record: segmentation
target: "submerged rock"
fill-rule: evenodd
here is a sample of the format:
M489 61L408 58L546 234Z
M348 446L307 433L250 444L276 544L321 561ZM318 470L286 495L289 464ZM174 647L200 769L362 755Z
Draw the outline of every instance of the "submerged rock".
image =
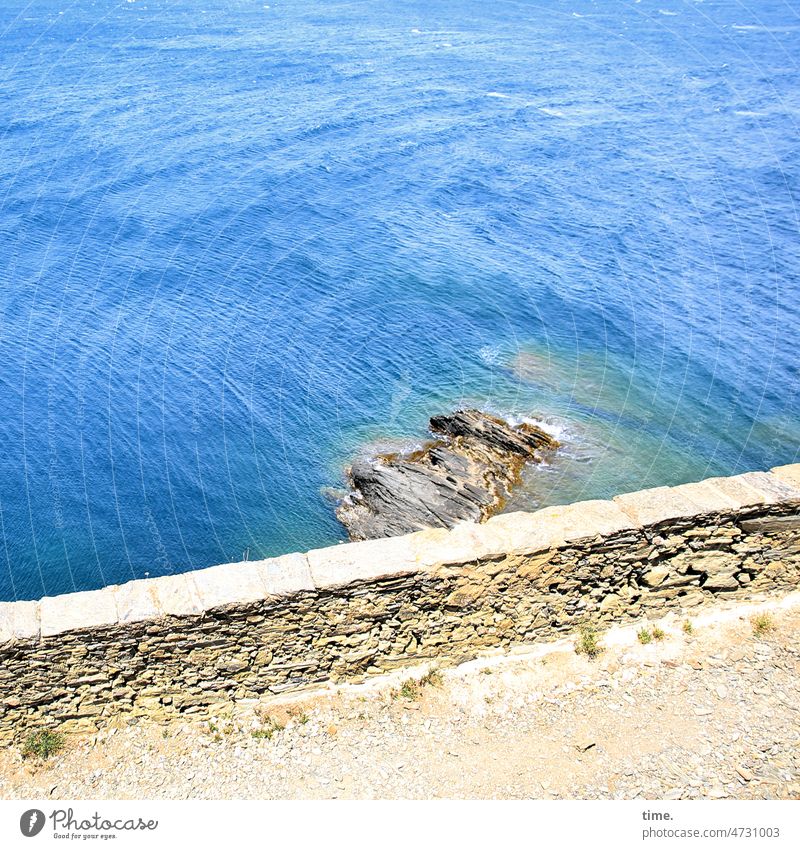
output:
M338 518L347 529L352 540L359 540L398 535L430 527L451 527L460 520L483 521L502 507L527 463L540 461L543 452L555 449L559 444L549 434L532 424L511 425L499 418L475 409L430 418L429 428L439 438L410 453L381 455L373 459L355 462L346 472L352 491L341 502L336 512Z

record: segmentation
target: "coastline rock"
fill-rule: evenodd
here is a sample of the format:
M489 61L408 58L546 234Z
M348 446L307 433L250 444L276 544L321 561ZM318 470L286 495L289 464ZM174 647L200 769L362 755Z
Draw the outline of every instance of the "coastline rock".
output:
M429 424L430 431L439 438L410 453L381 455L373 459L355 462L346 473L352 491L342 501L336 511L337 517L346 528L353 541L404 534L430 527L450 527L462 520L479 522L494 514L503 506L525 465L542 460L542 452L554 450L559 444L549 434L532 424L510 425L501 419L478 410L471 409L432 417Z

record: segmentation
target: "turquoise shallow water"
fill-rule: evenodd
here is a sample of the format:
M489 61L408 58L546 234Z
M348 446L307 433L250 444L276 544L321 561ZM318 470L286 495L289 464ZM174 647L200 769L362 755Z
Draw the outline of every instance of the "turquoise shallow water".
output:
M428 416L464 403L546 421L560 432L565 448L549 467L532 470L512 507L556 503L795 461L800 443L798 156L800 17L784 2L406 2L0 2L0 599L34 597L332 543L343 537L326 492L342 485L342 466L357 453L421 440Z

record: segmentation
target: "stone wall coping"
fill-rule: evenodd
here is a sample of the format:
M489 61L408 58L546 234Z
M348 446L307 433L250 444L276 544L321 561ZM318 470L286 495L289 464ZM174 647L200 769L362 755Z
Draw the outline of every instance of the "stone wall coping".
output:
M426 530L414 534L349 543L308 551L307 556L312 580L316 589L328 589L346 585L355 581L367 581L407 575L420 570L423 566L419 559L419 537L427 535Z
M398 537L348 543L256 561L225 564L175 575L143 579L97 590L45 597L38 601L0 602L0 643L51 637L68 632L123 625L162 618L196 616L233 605L275 601L300 594L346 587L352 584L406 576L513 554L532 554L590 539L705 514L733 512L755 506L783 504L800 507L800 464L789 464L764 472L751 472L730 477L719 477L673 487L658 487L617 496L610 500L592 500L548 507L532 512L515 512L497 515L482 524L463 522L450 529L429 529Z
M680 517L694 515L698 509L695 503L682 494L669 487L663 486L614 496L613 500L628 517L638 526L653 525Z
M751 472L732 477L722 477L714 478L709 481L736 500L741 508L753 506L775 504L781 502L792 503L800 498L800 487L793 487L785 480L764 472Z
M268 593L257 562L243 562L232 564L224 564L191 572L200 600L202 609L207 611L239 603L253 603L265 598Z
M38 638L40 630L40 603L36 601L0 602L0 643L14 640Z
M112 625L116 625L119 620L112 586L98 590L72 593L58 596L44 597L40 602L40 632L42 637L53 636L67 631L82 630Z
M143 621L150 619L155 619L162 615L162 609L158 602L155 592L156 587L155 581L141 580L134 580L124 584L112 587L111 591L116 605L118 620L120 624Z
M293 553L281 557L262 560L257 562L257 567L260 573L268 595L277 597L290 596L300 592L313 592L316 588L311 573L308 556L300 553Z
M156 603L163 614L176 617L202 614L202 606L193 573L188 572L175 575L161 577L153 579L153 590Z
M771 468L771 474L782 482L796 489L800 490L800 463L787 465Z

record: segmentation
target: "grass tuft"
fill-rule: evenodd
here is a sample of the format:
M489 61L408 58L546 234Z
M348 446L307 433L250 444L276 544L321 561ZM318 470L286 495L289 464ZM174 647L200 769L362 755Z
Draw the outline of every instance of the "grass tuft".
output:
M657 626L654 626L652 630L652 635L654 640L661 641L665 639L667 635L664 630Z
M652 641L653 637L652 633L647 628L643 627L637 633L637 637L639 642L644 645L648 644Z
M63 748L65 742L63 734L45 729L31 733L28 737L25 742L22 752L24 758L36 757L42 760L47 759L56 754Z
M575 647L576 653L585 655L590 658L597 657L603 650L598 637L595 631L589 627L581 628Z
M421 688L418 681L414 679L406 679L395 693L397 697L412 701L417 700L421 695Z
M758 613L751 620L754 635L761 637L774 630L774 622L769 613Z
M409 701L414 701L420 698L425 688L429 686L433 686L438 687L442 686L443 680L441 673L435 668L432 668L424 675L418 679L410 678L403 682L400 687L391 694L396 698L402 698Z
M219 728L215 722L210 720L206 726L206 731L213 741L218 743L222 741L222 735Z
M682 625L683 632L687 635L693 635L694 631L692 622L688 619L685 619Z
M419 680L420 686L430 686L441 687L443 683L443 679L441 674L436 668L432 668L423 676Z
M256 739L265 739L269 740L278 732L284 729L285 726L272 717L266 717L263 726L250 732L251 736Z

